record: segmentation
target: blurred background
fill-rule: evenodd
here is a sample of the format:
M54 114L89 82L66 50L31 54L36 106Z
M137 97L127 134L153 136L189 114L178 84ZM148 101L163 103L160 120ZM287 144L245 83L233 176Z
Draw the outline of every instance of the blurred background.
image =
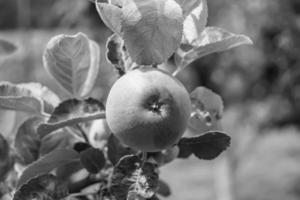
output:
M300 199L300 39L300 0L209 0L208 4L209 12L208 25L221 27L235 33L246 34L254 41L254 46L242 46L229 51L210 55L196 61L178 75L190 91L199 86L206 86L222 96L225 106L225 111L222 122L225 131L232 136L232 144L229 150L213 162L201 161L191 157L188 162L178 160L164 167L161 174L164 180L170 183L173 195L166 199L179 200L295 200ZM49 39L58 34L74 34L80 31L97 41L101 46L101 70L93 96L104 100L108 91L115 79L114 70L105 59L105 44L107 37L112 34L101 21L96 11L94 4L87 0L0 0L0 37L15 43L19 50L7 59L0 60L0 80L16 83L27 82L40 82L64 97L56 83L45 71L42 65L42 57L43 51Z

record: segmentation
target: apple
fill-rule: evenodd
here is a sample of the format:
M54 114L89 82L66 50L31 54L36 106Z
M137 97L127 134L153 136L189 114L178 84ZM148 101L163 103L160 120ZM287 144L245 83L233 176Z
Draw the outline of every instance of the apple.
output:
M136 150L147 152L156 152L168 148L177 143L182 136L187 127L191 111L191 103L189 95L186 89L182 83L170 74L162 70L151 67L139 68L128 72L116 81L109 92L106 104L106 117L108 125L113 134L124 144Z

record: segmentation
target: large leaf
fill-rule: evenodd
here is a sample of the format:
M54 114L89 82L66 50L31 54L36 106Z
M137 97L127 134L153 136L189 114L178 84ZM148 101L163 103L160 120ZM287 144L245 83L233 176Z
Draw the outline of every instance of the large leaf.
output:
M80 97L86 97L92 89L96 80L97 75L99 70L100 58L100 48L97 43L89 39L84 33L78 33L74 35L59 35L52 38L48 43L44 52L43 61L46 69L71 96Z
M15 45L12 43L6 40L2 39L0 39L0 56L5 56L13 53L17 49Z
M38 160L34 162L25 169L20 177L18 182L17 185L17 189L18 189L33 178L39 175L46 174L53 170L54 169L61 166L74 161L79 160L79 155L76 151L69 149L57 149L42 157Z
M173 0L142 0L144 1L136 0L125 0L122 8L123 16L122 24L123 36L126 48L133 61L141 65L149 65L160 64L168 59L176 50L179 46L182 38L183 22L182 10L178 4Z
M30 180L20 188L18 189L14 195L13 200L26 200L39 199L44 200L49 199L58 200L62 199L68 195L68 189L66 184L64 184L57 180L57 179L54 175L50 174L45 174L37 176Z
M137 156L131 155L130 156L126 156L122 158L114 168L112 176L110 188L111 192L116 198L121 200L132 199L148 199L154 196L156 191L158 187L158 175L155 170L156 166L152 164L147 162L143 163Z
M27 119L20 127L19 127L14 141L14 145L17 153L21 158L25 165L29 164L38 159L39 155L40 144L41 144L40 138L37 133L37 128L38 124L42 121L40 118L35 117Z
M189 138L183 138L179 141L178 145L180 149L185 152L190 152L200 159L210 160L215 158L228 148L230 144L230 137L225 134L226 133L216 132L209 132L205 134L197 137Z
M47 122L48 123L42 123L38 128L38 134L43 137L55 130L68 126L72 126L72 125L97 119L104 118L105 114L103 104L97 100L92 98L89 98L84 100L70 99L63 102L57 107L55 109L51 116Z
M114 32L120 35L121 35L121 28L122 10L117 6L112 4L102 3L96 3L96 8L101 18L107 27L111 29Z
M53 108L59 103L59 98L51 91L46 87L38 83L32 83L14 84L7 82L0 82L0 108L12 110L21 111L27 112L35 114L40 114L46 112L48 113L53 111Z
M198 87L190 94L192 105L192 112L188 127L194 132L194 134L198 135L208 131L219 130L221 128L218 120L220 120L222 116L223 112L223 102L220 96L209 89L204 87Z
M198 40L201 36L202 31L204 30L207 23L208 11L207 4L206 0L198 0L198 5L194 7L184 21L183 30L183 41L188 44L195 45L196 45Z
M175 75L191 63L196 60L200 58L213 53L220 52L231 49L238 46L242 45L253 44L250 38L244 35L232 33L217 27L206 27L201 33L197 40L192 43L196 45L192 49L187 52L185 52L180 49L177 52L175 60L178 68L174 74Z

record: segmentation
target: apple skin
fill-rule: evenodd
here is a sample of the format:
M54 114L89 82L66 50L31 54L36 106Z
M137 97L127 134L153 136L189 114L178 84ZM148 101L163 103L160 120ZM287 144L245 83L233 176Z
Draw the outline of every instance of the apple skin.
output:
M191 103L189 95L187 91L181 82L166 72L158 69L157 68L141 68L130 71L117 80L109 92L106 104L106 117L108 125L113 134L124 144L136 150L147 152L156 152L168 148L177 143L182 136L187 127L191 111Z

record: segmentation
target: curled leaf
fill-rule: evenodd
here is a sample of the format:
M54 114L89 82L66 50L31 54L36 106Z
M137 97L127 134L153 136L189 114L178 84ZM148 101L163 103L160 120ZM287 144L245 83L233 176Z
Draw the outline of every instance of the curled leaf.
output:
M204 30L207 23L208 11L207 4L206 0L197 0L198 4L194 7L184 21L183 28L183 42L189 44L194 45L198 44L196 42L198 41L201 36L202 31Z
M84 100L70 99L63 102L57 107L55 109L48 121L45 123L41 123L38 128L38 134L43 137L55 130L68 126L71 126L79 123L97 119L105 117L104 106L102 103L97 100L92 98L89 98Z
M221 128L219 124L218 120L221 119L223 112L223 102L220 96L209 89L204 87L198 87L190 94L192 105L192 112L188 127L195 133L193 134L198 134L198 135L204 132L215 130L217 130Z
M182 8L173 0L167 0L163 1L159 0L145 0L141 1L137 0L125 0L122 9L123 14L122 25L123 37L127 51L128 50L129 54L133 61L140 65L149 65L160 64L167 60L176 50L179 46L182 38L183 23Z
M95 42L89 39L84 33L78 33L74 35L59 35L52 38L48 43L44 52L43 59L44 66L49 73L56 79L60 86L72 96L79 97L86 97L92 89L96 80L99 69L100 59L100 49L99 45Z
M218 132L208 132L205 134L197 137L187 138L183 138L179 141L178 145L180 149L184 149L186 155L188 155L187 151L188 152L190 152L200 159L210 160L215 158L228 148L230 144L230 137L224 133Z
M137 156L132 155L126 156L121 159L115 167L112 176L110 188L111 192L116 198L121 200L132 199L149 199L154 196L158 186L158 175L155 171L156 166L152 164L147 162L143 163Z
M27 112L35 114L40 114L46 112L48 113L52 111L57 104L58 104L59 100L55 93L54 93L46 87L38 83L32 83L14 84L7 82L0 82L0 107L4 109L14 110Z

